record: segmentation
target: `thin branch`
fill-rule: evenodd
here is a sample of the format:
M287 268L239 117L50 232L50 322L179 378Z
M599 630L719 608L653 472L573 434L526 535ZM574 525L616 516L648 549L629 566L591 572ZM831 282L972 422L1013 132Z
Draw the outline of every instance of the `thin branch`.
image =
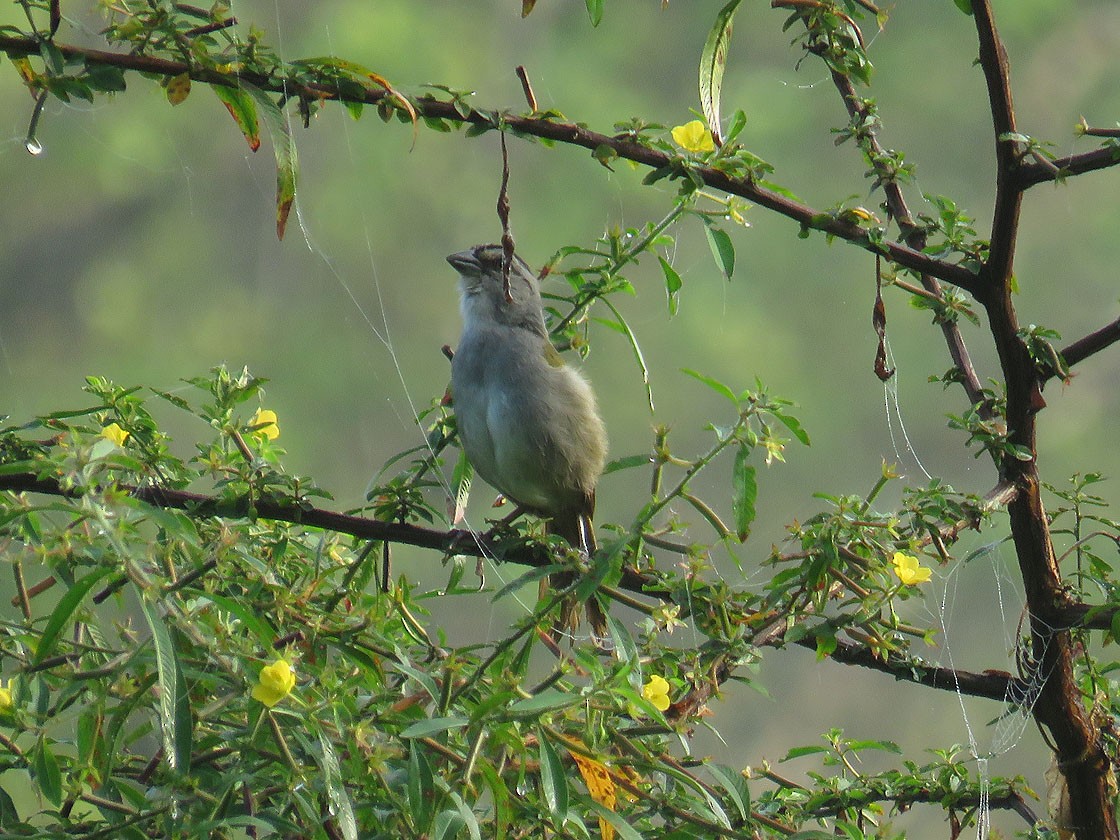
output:
M993 411L985 398L980 379L973 365L962 335L957 324L949 320L943 320L940 325L953 364L961 372L961 384L971 405L980 405L980 414L989 420ZM896 178L886 177L882 181L889 211L898 225L904 241L908 246L919 252L923 251L927 243L926 231L915 223L900 185ZM833 70L831 76L852 121L864 118L864 109L850 78ZM859 141L865 144L869 159L874 162L885 154L876 134L872 133ZM935 277L923 272L920 276L922 285L928 294L938 301L943 299L940 285Z
M1063 180L1067 177L1079 175L1101 170L1120 165L1120 149L1112 146L1105 146L1088 152L1052 160L1047 166L1037 163L1024 163L1017 168L1015 175L1015 183L1020 189L1024 190L1041 183Z
M786 217L809 229L819 230L874 253L880 253L902 267L933 276L977 295L983 287L978 277L963 266L939 260L896 241L872 242L866 230L858 225L830 215L753 182L750 178L735 177L712 167L694 166L693 170L709 187L739 196ZM311 99L376 104L393 93L379 88L362 91L361 95L350 95L324 84L301 84L295 80L239 70L234 74L155 57L97 50L56 43L55 47L67 58L169 77L187 73L194 81L234 88L244 81L270 92ZM425 117L492 127L499 121L512 131L592 150L609 146L619 157L656 169L671 165L680 158L620 136L611 136L591 131L577 124L560 122L544 117L514 115L476 109L463 116L455 104L421 96L413 102L417 113ZM33 39L0 34L0 50L15 56L38 55L40 45Z

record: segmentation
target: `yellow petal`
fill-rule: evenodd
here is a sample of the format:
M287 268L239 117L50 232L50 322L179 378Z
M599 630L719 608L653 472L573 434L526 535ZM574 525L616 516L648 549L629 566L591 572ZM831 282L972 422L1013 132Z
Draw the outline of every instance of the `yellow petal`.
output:
M260 672L259 681L252 690L251 696L256 700L271 708L291 692L295 684L295 675L290 665L285 660L279 659L270 665L263 667Z
M268 409L258 409L249 422L249 426L253 434L262 435L270 440L274 440L280 436L277 413Z
M674 141L686 151L694 153L714 152L715 146L711 133L700 120L694 120L687 123L673 128L671 134Z
M129 436L129 433L114 422L103 428L101 432L101 436L109 440L118 446L123 447Z

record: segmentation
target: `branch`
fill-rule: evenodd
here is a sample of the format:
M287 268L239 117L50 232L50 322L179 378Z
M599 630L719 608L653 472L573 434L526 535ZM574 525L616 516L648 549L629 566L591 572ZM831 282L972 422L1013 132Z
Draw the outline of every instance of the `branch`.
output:
M872 242L861 226L831 216L759 185L748 178L735 177L712 167L696 166L692 169L708 186L744 198L797 222L804 227L821 231L874 253L881 253L899 266L940 279L977 295L981 287L980 279L965 267L937 259L896 241ZM55 47L67 58L169 77L187 74L198 82L236 88L243 82L286 97L298 97L314 101L327 100L375 105L394 93L379 88L352 95L324 84L310 83L240 70L231 74L156 57L104 51L54 43ZM460 112L461 104L420 97L412 103L420 116L495 128L500 125L519 133L594 150L607 146L622 158L656 169L671 165L680 158L619 136L609 136L588 130L579 124L559 122L541 116L523 116L473 109L465 115ZM0 49L12 56L39 55L39 43L33 39L0 34Z
M1024 190L1040 183L1063 180L1068 177L1106 169L1120 164L1120 149L1113 146L1105 146L1092 151L1048 161L1046 165L1038 162L1023 163L1016 169L1015 182L1019 189Z
M1022 193L1014 177L1018 164L1016 145L1012 140L1002 138L1016 131L1007 55L997 32L989 0L971 0L979 44L979 59L987 85L996 144L997 175L995 205L992 224L989 257L985 267L992 284L1006 285L1011 276Z
M1120 340L1120 317L1109 324L1068 345L1065 349L1059 351L1061 357L1070 367L1105 349Z
M363 539L386 541L470 556L499 558L503 561L539 567L555 562L541 544L511 549L483 534L460 530L440 531L404 523L382 521L268 499L243 497L231 500L180 490L120 484L115 489L155 507L183 510L196 517L245 518L251 509L257 518L325 529ZM899 657L879 661L866 647L840 639L830 659L887 673L899 680L991 699L1004 699L1012 689L1021 689L1014 677L993 672L978 674L932 666ZM82 488L64 488L57 480L28 473L0 475L0 490L46 494L68 498L81 498ZM684 704L696 711L734 674L739 662L721 654L710 668L710 680L700 684L675 710L682 716ZM672 601L672 592L637 570L624 568L619 586L628 591ZM753 642L759 646L782 647L786 628L784 618L777 632L763 628ZM815 639L808 637L796 641L798 645L816 651Z
M885 660L875 657L869 648L838 638L836 649L827 657L843 664L859 666L891 675L898 681L910 682L932 688L961 693L965 695L1010 702L1010 698L1026 696L1028 682L1002 671L990 670L978 673L925 664L919 660L891 657ZM811 638L798 639L797 645L816 651L816 640Z
M971 405L981 405L981 412L990 419L991 409L983 393L983 387L973 365L962 335L956 322L945 319L940 324L953 364L961 373L961 384ZM888 209L898 225L903 239L908 246L919 252L923 251L927 243L926 231L915 223L898 180L892 176L881 180L885 192ZM864 108L849 77L831 70L832 81L840 94L851 121L864 118ZM857 141L865 144L868 158L874 163L884 155L884 150L875 133L870 133ZM941 288L936 278L929 274L922 273L919 277L923 287L938 301L942 300Z

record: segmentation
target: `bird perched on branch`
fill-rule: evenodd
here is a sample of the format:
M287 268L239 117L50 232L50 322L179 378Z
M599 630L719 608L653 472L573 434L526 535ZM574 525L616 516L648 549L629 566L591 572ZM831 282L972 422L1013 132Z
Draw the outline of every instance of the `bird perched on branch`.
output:
M592 523L597 482L606 460L607 436L589 383L579 372L567 366L551 343L545 325L537 278L520 258L513 256L507 290L503 277L503 248L498 245L479 245L446 258L460 275L462 335L452 361L452 394L460 442L475 471L492 486L526 510L547 519L548 532L562 537L570 546L591 556L597 548ZM585 604L590 624L600 639L607 638L606 618L594 596ZM568 632L578 623L577 602L565 603L555 631ZM555 575L552 584L559 588L571 585L572 575Z

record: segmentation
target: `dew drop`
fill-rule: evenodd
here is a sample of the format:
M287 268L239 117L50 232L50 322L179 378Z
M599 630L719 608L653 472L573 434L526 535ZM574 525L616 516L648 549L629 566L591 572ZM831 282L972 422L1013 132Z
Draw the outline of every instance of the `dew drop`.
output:
M25 144L27 150L32 156L37 156L43 153L44 148L40 142L34 137L28 137Z

